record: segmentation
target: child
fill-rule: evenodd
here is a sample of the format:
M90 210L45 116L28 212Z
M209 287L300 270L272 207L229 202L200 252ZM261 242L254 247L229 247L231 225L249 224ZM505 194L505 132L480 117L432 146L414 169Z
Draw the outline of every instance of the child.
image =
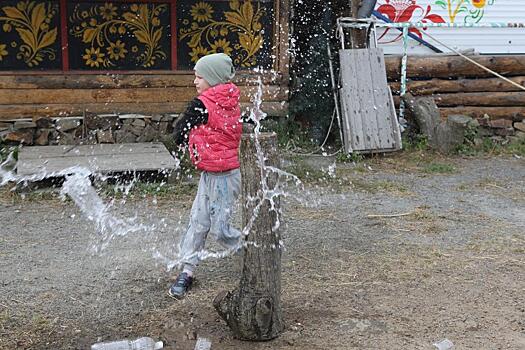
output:
M206 238L209 232L221 245L232 250L238 245L241 235L240 231L230 226L233 205L240 192L241 177L239 167L238 152L242 131L239 100L240 91L231 81L235 73L231 58L222 52L201 57L195 65L195 86L199 95L190 102L188 108L178 120L174 128L175 141L179 146L188 144L191 161L201 172L197 195L193 203L189 225L179 244L179 253L183 267L175 282L169 290L169 296L176 298L182 298L192 285L194 270L200 259L199 253L204 247Z

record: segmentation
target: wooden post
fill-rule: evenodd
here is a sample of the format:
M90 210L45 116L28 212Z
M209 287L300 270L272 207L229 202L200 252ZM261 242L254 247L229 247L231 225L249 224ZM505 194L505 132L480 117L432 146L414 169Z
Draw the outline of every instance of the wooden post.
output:
M269 191L273 189L277 182L277 175L261 169L255 141L254 134L243 134L241 142L241 161L243 217L243 227L251 227L245 240L242 274L239 286L232 291L222 291L215 297L213 304L219 314L226 322L236 338L257 341L273 339L281 333L284 327L280 302L281 284L281 256L280 233L276 223L279 206L279 198L273 198L275 211L271 209L271 203L267 198L261 203L249 199L262 197L262 191L261 172L266 179ZM266 161L266 165L273 166L278 166L277 147L277 139L275 133L264 133L257 136Z
M360 29L356 28L352 28L350 31L350 48L355 49L360 49L367 48L368 46L367 34L367 30L363 28ZM360 18L359 13L363 0L349 0L348 15L350 17L356 18Z

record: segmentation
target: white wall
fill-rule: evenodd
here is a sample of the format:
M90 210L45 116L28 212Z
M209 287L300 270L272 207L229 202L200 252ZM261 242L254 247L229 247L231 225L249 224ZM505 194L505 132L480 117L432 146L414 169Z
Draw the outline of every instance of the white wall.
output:
M419 22L426 19L429 23L439 15L446 23L472 23L479 20L479 23L525 23L525 0L378 0L376 10L380 9L380 5L392 5L395 9L395 22L405 21L408 17L410 22ZM424 32L427 32L448 46L463 50L472 48L481 53L488 53L510 54L525 53L525 28L429 28L421 31L424 40L446 52L450 51L426 36ZM391 29L379 42L386 53L402 53L402 41L399 37L394 43L386 43L393 40L401 33L395 29ZM409 54L425 54L434 52L411 39L409 39ZM467 12L458 13L455 18L450 17L447 5L451 5L452 12L461 1ZM383 34L384 29L378 29L378 38ZM481 8L474 6L475 1ZM439 3L444 4L446 8L441 7ZM403 11L407 17L402 18ZM430 12L426 11L430 5ZM472 16L478 15L477 19ZM388 9L386 6L381 9Z

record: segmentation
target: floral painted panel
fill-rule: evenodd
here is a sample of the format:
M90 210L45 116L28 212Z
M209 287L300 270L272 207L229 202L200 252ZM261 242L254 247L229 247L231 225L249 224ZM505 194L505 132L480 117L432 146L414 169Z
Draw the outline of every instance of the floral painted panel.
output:
M450 52L454 49L474 51L484 54L521 54L525 53L525 1L521 0L378 0L375 10L390 22L418 22L431 24L431 26L410 29L411 37L407 42L409 54L430 54L434 52L428 45L420 43L416 38L422 40L444 52ZM403 52L403 45L399 30L379 28L377 37L381 46L386 54L399 54Z
M236 66L242 68L258 67L265 68L270 68L272 64L273 8L273 1L251 1L243 0L215 1L190 0L177 2L178 54L178 63L179 69L191 69L199 58L210 53L223 52L231 56Z
M108 70L117 70L121 69L132 70L171 69L170 3L152 3L75 1L68 3L69 64L71 69Z
M59 27L60 22L59 1L17 0L1 0L0 5L0 70L61 69L61 51Z
M493 5L496 0L433 0L429 1L419 0L379 0L376 10L393 22L411 22L434 23L460 23L464 24L479 23L483 18L487 7ZM387 28L378 39L380 43L387 43L400 40L402 34L386 37L391 30ZM423 32L429 28L420 29L416 28L410 28L409 31L423 39Z

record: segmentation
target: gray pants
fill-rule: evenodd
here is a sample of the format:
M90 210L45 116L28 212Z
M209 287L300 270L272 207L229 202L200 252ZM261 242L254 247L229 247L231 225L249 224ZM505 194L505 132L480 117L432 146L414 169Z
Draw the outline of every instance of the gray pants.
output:
M184 269L192 271L201 259L200 253L204 246L208 233L211 233L213 238L219 243L227 249L231 249L237 246L241 235L240 231L230 226L230 223L235 202L240 192L241 180L241 176L239 168L222 173L202 172L199 183L197 194L192 206L190 220L188 228L179 245L179 257L184 265Z

